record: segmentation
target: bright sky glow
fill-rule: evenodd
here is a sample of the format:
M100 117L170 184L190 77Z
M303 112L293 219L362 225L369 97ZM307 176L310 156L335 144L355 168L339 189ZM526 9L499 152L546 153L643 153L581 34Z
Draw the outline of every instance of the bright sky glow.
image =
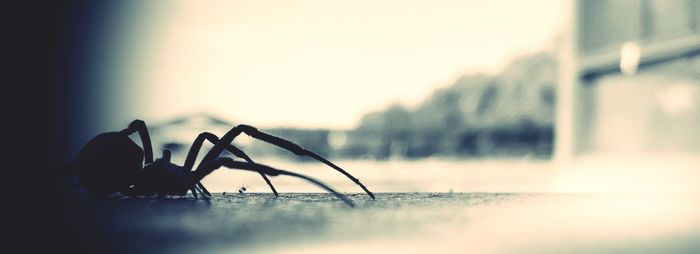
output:
M323 128L352 128L364 114L395 102L414 105L429 95L434 88L447 86L462 74L478 72L496 73L514 57L540 49L553 47L560 25L563 1L553 0L523 1L512 0L468 1L382 1L364 0L342 1L257 1L167 1L153 7L154 12L142 11L127 25L125 34L115 38L125 41L118 57L116 70L123 71L112 80L113 90L106 90L112 97L115 124L138 118L157 122L191 112L209 111L235 122L244 122L263 127L285 126Z

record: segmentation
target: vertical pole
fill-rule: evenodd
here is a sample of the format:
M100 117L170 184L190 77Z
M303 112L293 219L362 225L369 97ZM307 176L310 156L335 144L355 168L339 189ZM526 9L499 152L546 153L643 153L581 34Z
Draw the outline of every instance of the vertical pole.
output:
M555 163L562 165L568 164L571 160L575 152L575 134L577 111L576 98L579 84L578 65L578 36L580 23L579 21L578 8L580 4L578 0L569 0L565 5L562 36L562 39L559 50L559 83L557 89L557 101L554 157Z

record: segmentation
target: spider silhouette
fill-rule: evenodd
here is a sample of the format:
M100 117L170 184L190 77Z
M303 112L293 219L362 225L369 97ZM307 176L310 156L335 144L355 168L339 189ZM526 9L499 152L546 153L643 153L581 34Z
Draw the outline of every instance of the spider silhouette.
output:
M212 172L222 167L258 172L276 196L280 196L268 176L285 175L304 179L330 192L350 206L355 206L349 199L318 180L304 175L256 163L241 150L232 145L233 140L242 133L246 134L256 139L275 145L300 156L308 156L329 166L344 175L358 185L374 200L375 196L356 178L338 166L319 155L285 139L268 134L248 125L236 125L220 138L209 132L200 133L191 146L183 166L170 163L171 155L170 150L164 150L162 157L155 160L148 130L144 120L135 120L123 131L103 133L90 140L81 150L71 167L78 176L79 184L88 191L98 194L111 194L119 192L129 196L166 195L186 195L189 190L197 199L199 191L208 197L212 194L202 185L201 180ZM195 162L205 140L215 144L206 154L195 169ZM143 149L128 137L137 132L139 133ZM220 157L225 150L237 157L242 158L245 162L235 160L229 157Z

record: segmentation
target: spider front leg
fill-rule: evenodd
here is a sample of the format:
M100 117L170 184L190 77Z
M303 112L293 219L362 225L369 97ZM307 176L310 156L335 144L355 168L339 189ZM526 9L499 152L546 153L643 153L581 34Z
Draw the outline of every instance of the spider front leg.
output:
M134 132L138 132L141 140L144 152L144 156L145 164L154 163L154 156L150 136L146 125L144 121L138 119L131 122L126 129L122 130L121 132L128 136L134 133Z
M184 166L187 169L191 171L193 167L196 160L198 154L204 141L206 140L212 143L216 146L221 142L217 136L208 132L200 133L193 143L188 153ZM221 146L224 146L226 150L230 152L236 156L244 159L249 163L254 163L254 161L241 150L237 148L229 143L225 144L221 144ZM259 173L265 181L272 191L277 198L279 195L275 188L267 176L263 173ZM197 182L196 186L200 188L205 194L211 196L207 189L200 183L202 182ZM208 163L205 156L200 165ZM195 193L194 186L191 192Z
M201 181L206 176L215 170L223 166L228 168L245 170L257 172L261 174L272 176L285 175L301 178L310 182L320 187L333 194L351 207L355 206L353 202L348 199L345 195L339 193L320 181L310 177L300 174L284 170L274 168L264 165L255 163L234 161L233 159L226 157L216 159L205 164L200 164L197 170L193 171L191 177L192 181L192 185L197 182Z
M233 139L242 133L245 133L252 137L277 146L289 151L300 156L307 156L315 159L329 166L344 175L358 185L373 199L375 199L374 194L370 191L356 178L338 166L319 155L302 147L282 138L278 137L262 132L251 126L247 125L238 125L230 130L221 138L220 142L211 149L204 157L203 161L211 161L216 158L221 154L228 144L232 143Z

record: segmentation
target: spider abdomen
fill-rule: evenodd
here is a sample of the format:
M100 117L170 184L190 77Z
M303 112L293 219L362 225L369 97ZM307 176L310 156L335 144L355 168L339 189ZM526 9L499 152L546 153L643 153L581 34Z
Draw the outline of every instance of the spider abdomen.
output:
M101 134L92 139L82 148L74 165L81 186L93 193L100 194L109 194L126 191L132 185L137 173L142 167L144 155L143 150L126 135L118 132L111 132Z

